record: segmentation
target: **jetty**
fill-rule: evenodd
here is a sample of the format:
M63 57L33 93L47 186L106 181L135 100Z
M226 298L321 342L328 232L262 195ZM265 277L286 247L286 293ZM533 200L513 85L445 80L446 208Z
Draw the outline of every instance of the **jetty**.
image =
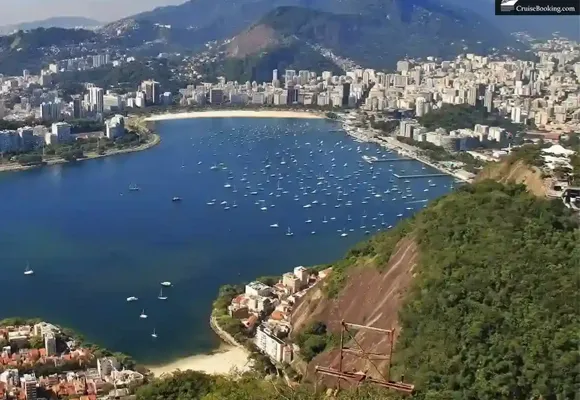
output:
M449 176L449 174L441 173L424 174L410 175L399 175L393 172L393 176L399 179L404 179L423 178L440 177Z
M379 158L375 156L370 156L364 155L363 154L362 159L368 163L383 162L392 162L405 161L409 161L413 159L409 158Z

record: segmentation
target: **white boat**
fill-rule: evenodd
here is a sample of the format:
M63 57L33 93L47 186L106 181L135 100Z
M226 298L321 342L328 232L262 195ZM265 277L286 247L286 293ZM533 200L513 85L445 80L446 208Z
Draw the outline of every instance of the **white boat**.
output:
M139 318L144 319L146 319L148 317L146 313L145 315L145 310L143 309L139 317Z
M157 335L155 329L154 329L152 334L150 335L154 338L157 338Z
M211 169L209 170L217 170L218 168L217 164L215 164L209 168Z
M158 296L159 301L160 300L167 300L168 297L163 295L163 292L161 288L159 295Z
M141 189L135 184L133 184L129 186L129 190L132 191L138 191Z
M276 223L272 224L269 226L272 228L277 228L280 226Z
M304 208L311 208L311 204L307 204L302 207Z
M397 217L401 217L404 215L400 213L401 214L397 214Z
M172 283L168 281L163 281L165 282L161 282L161 285L167 287L173 286L172 285Z
M293 232L292 234L291 230L289 226L286 234L286 236L293 236Z
M172 198L172 201L175 202L180 202L182 199L179 197L176 196Z
M34 273L34 272L30 267L28 263L27 264L27 265L24 272L24 275L33 275Z
M264 206L265 207L261 207L260 210L265 211L267 211L268 208Z
M309 219L304 222L306 223L312 223L312 221L313 220Z
M128 302L133 302L138 300L138 298L133 296L129 297L125 300Z
M224 188L230 188L233 186L231 184L227 183L225 185L224 183Z

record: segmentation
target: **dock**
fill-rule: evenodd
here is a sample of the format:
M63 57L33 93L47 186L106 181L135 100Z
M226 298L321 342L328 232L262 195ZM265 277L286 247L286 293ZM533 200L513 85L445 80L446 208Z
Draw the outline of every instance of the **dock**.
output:
M412 175L399 175L395 173L394 172L393 176L399 179L406 179L419 178L423 178L440 177L449 176L449 174L441 173L424 174Z
M406 161L410 161L413 159L409 158L380 158L373 156L369 156L363 155L362 157L364 161L368 163L383 162L395 162Z

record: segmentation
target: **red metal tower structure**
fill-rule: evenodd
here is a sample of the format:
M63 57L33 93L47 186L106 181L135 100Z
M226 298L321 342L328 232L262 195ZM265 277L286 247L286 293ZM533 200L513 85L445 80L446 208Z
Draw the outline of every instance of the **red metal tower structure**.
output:
M382 329L370 326L347 323L343 320L341 323L340 346L340 354L338 370L333 368L320 366L316 366L316 372L320 374L337 378L337 389L340 390L340 384L342 380L358 385L364 382L389 389L395 390L405 394L412 394L414 390L414 385L402 382L395 382L390 380L390 375L394 336L394 330ZM365 330L370 330L385 334L389 345L388 353L379 353L367 352L355 338L353 334L349 331L349 328ZM365 372L348 372L343 370L343 364L344 354L350 354L366 360L372 365L381 378L379 379L371 377ZM388 365L386 375L381 372L373 360L388 360ZM345 347L345 333L356 344L357 348L349 347Z

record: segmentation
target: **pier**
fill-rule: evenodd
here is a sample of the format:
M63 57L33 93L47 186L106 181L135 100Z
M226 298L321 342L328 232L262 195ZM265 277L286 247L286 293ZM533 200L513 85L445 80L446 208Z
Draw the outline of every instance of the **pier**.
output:
M364 155L363 157L362 155L363 160L369 163L382 162L395 162L406 161L410 161L413 159L409 158L380 158L372 156L368 156Z
M426 174L410 175L399 175L394 173L393 176L399 179L404 179L421 178L440 177L449 176L449 174L441 173Z

